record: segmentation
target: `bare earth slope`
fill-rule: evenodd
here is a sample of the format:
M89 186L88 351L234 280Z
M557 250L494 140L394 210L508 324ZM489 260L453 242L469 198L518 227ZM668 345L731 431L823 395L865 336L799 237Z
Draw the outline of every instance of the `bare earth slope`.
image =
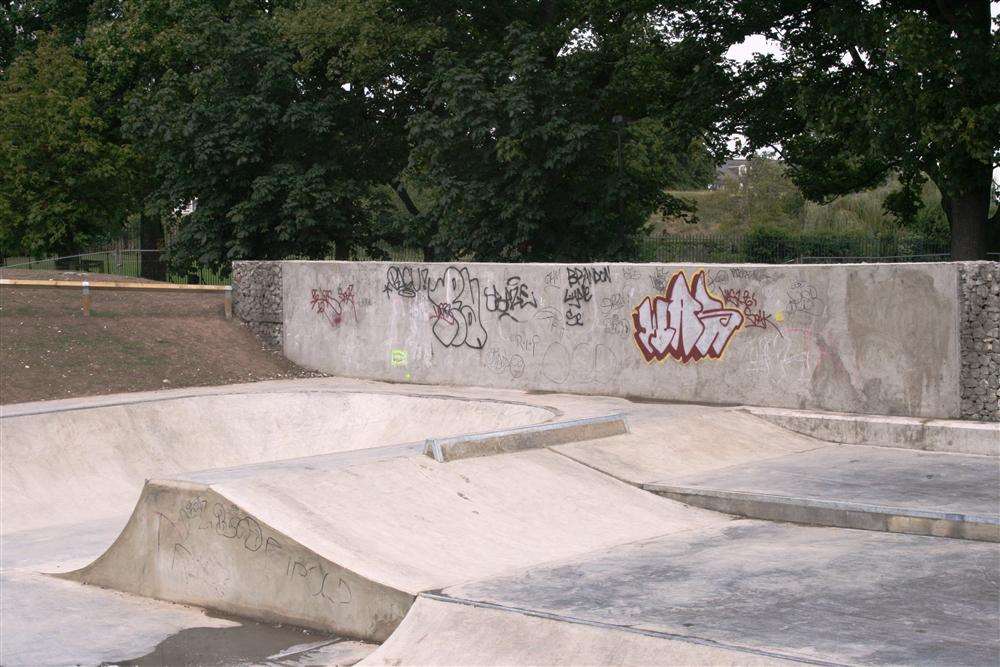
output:
M318 374L300 368L275 351L263 349L259 341L235 320L224 319L222 295L216 294L94 292L91 317L81 315L81 294L74 290L30 289L0 286L0 403L7 404L39 400L194 386L218 385L277 378L310 377ZM4 270L3 278L133 281L137 279L84 273Z

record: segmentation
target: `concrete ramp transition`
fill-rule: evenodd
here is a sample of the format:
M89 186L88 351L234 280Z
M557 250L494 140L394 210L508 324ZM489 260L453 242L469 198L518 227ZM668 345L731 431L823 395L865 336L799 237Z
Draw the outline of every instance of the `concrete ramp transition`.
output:
M4 431L3 563L2 582L30 613L4 613L0 638L14 650L4 664L61 664L39 638L62 633L76 642L60 654L83 664L129 663L181 629L217 624L194 607L384 644L367 658L370 664L995 664L1000 658L996 631L1000 545L989 542L1000 522L1000 460L943 446L939 451L825 442L740 410L620 399L463 388L405 388L328 378L302 383L308 393L263 386L255 395L204 389L205 406L184 396L98 398L63 406L13 406L0 421ZM858 514L891 507L906 525L855 522L856 530L795 524L842 524L841 516ZM963 524L978 516L989 534L916 529L928 513ZM135 648L98 628L129 627ZM790 514L760 516L778 496ZM213 416L235 421L249 406L258 410L245 422L215 424ZM416 410L420 419L400 420L398 408ZM964 437L939 428L940 444Z
M130 521L114 545L91 565L65 576L82 582L261 619L318 628L357 638L382 642L401 621L418 593L517 571L551 560L727 521L726 517L662 499L547 450L533 450L499 456L476 457L441 463L419 453L361 462L348 453L254 467L252 476L224 469L214 481L210 470L185 478L148 482Z
M284 622L321 629L336 628L343 635L379 640L386 638L405 613L413 599L409 595L366 579L326 559L267 525L204 485L175 481L149 481L130 522L111 548L90 566L63 576L79 581L164 600L187 603L269 621Z

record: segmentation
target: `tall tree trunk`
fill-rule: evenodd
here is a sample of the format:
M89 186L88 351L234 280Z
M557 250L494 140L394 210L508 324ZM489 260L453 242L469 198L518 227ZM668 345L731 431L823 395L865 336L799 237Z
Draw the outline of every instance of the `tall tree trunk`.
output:
M350 254L351 244L345 239L336 239L335 244L334 259L340 261L346 261L350 259Z
M415 217L420 215L420 212L410 196L404 183L400 180L393 183L393 188L402 203L410 215ZM430 242L422 246L422 250L424 257L424 261L429 262L435 261L435 247Z
M942 206L949 221L951 232L951 260L956 261L979 260L987 258L987 221L989 214L991 179L990 165L982 164L975 177L960 185L966 186L959 190L947 192L942 188Z
M167 276L166 265L163 256L163 247L164 231L160 219L141 214L140 219L140 247L144 252L140 253L140 276L152 280L165 281Z

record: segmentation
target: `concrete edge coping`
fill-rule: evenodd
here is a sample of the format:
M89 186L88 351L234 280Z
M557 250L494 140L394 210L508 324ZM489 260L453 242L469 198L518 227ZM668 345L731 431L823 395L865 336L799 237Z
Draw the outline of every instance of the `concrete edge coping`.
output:
M778 520L816 525L926 535L947 536L924 530L915 530L912 526L902 529L889 525L895 520L915 519L942 522L956 528L972 528L979 536L965 538L1000 543L1000 515L988 515L879 505L868 503L780 495L757 492L732 491L702 487L689 487L658 483L641 484L643 490L708 509L757 519ZM867 522L852 519L852 514L859 514L872 519L887 521L886 527L874 528ZM782 511L780 517L774 512L775 507L798 508L805 511L791 518ZM742 503L740 508L725 505L726 501ZM838 515L837 520L831 521L834 515Z
M493 432L436 439L425 440L424 454L440 463L467 458L508 453L612 436L627 434L629 430L623 412L608 415L567 420L558 422L511 428Z
M855 413L829 412L753 406L740 406L740 410L759 416L791 417L809 420L833 422L863 423L904 427L931 427L980 431L1000 431L1000 422L992 422L936 418L925 418L890 415L879 415Z
M738 410L762 419L782 428L823 441L851 445L863 445L907 449L919 451L996 457L1000 456L1000 423L844 413L833 413L749 406L741 406Z

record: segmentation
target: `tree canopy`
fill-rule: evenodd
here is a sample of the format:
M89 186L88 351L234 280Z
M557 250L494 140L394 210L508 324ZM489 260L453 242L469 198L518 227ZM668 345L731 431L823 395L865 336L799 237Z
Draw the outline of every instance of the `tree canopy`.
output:
M919 206L920 185L929 177L942 192L942 206L950 222L954 259L983 258L989 233L996 234L999 213L988 222L993 167L1000 165L1000 49L997 39L1000 18L991 20L989 0L890 0L874 3L852 0L755 2L751 0L702 0L695 3L688 30L707 39L731 46L756 33L780 42L782 55L759 55L736 71L733 107L728 115L732 131L746 135L748 151L776 147L806 195L818 201L881 184L891 172L900 175L901 190L886 203L904 219L913 218Z
M939 188L957 258L982 257L999 222L989 218L991 173L1000 149L1000 56L988 0L890 0L881 3L729 0L556 0L471 3L464 0L35 0L6 4L0 18L0 208L2 253L75 252L134 218L166 225L172 262L225 266L239 258L378 256L386 246L419 246L426 256L515 261L629 258L654 212L676 217L690 208L667 189L707 186L732 134L745 136L747 153L775 150L804 194L817 202L887 182L900 183L885 205L905 223L925 218L919 193L928 178ZM761 55L739 66L726 61L725 52L751 34L779 40L781 56Z
M0 252L5 256L18 253L63 255L76 252L122 226L129 212L138 205L134 194L137 157L132 147L121 143L91 92L85 63L55 35L42 35L37 44L17 57L0 78Z

